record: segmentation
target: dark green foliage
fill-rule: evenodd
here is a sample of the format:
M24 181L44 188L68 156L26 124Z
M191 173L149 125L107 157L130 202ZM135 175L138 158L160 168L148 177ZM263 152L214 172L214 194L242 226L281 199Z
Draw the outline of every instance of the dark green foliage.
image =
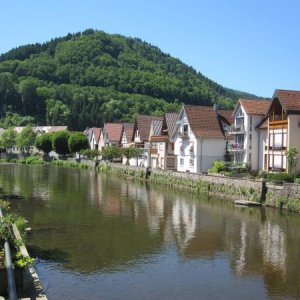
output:
M290 182L294 182L294 176L292 175L291 174L278 172L279 173L269 173L267 177L268 180L275 181L277 183L282 183L283 181Z
M121 158L122 154L122 149L120 147L114 146L107 146L103 148L101 153L102 157L102 159L112 161L115 159L117 159Z
M126 164L129 165L129 159L134 158L138 158L142 156L143 152L143 150L139 148L134 148L131 147L127 148L122 148L122 154L126 159Z
M52 138L53 134L49 133L45 133L37 137L35 143L35 147L40 150L47 154L52 151Z
M16 139L16 143L17 147L22 148L33 146L35 143L36 138L36 134L33 130L31 126L27 126L17 135Z
M82 151L80 150L88 149L89 147L89 143L86 136L83 133L79 132L71 132L69 136L68 143L69 149L71 153L74 153Z
M16 141L17 135L17 133L13 128L9 128L9 129L4 130L1 135L0 142L0 146L4 148L10 148L14 146Z
M22 116L16 113L13 113L9 111L7 113L6 111L5 117L0 120L0 127L6 128L6 129L10 127L23 126L31 125L32 127L35 123L35 121L33 117L29 116Z
M224 88L168 54L163 53L160 49L138 39L128 38L118 35L110 35L101 31L87 30L83 32L52 40L43 44L33 44L16 48L0 56L0 118L5 116L6 111L12 111L23 116L32 116L37 123L57 124L68 125L70 129L81 130L89 126L101 127L105 121L133 121L136 113L161 115L165 111L178 111L182 103L201 105L210 105L216 102L223 108L232 108L237 98L252 98L256 96Z
M99 156L100 154L99 150L95 149L84 149L86 150L81 150L80 153L81 154L88 159L93 159Z
M65 131L59 131L55 133L54 133L52 137L52 147L55 152L62 155L70 154L69 145L68 147L69 132Z

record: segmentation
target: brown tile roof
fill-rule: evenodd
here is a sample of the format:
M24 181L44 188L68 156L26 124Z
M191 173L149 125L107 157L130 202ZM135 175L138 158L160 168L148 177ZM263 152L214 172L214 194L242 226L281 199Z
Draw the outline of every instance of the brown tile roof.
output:
M247 114L260 115L266 115L270 106L271 102L270 100L255 100L239 99L238 103L240 103L243 107L245 110ZM236 107L239 105L237 103L237 105ZM233 111L235 112L236 109Z
M134 124L130 123L124 123L123 125L123 129L125 133L127 141L127 142L131 142L133 140Z
M176 122L179 116L179 114L177 113L165 113L164 117L164 121L165 127L163 124L163 130L166 130L170 140L171 140L175 132L176 128ZM161 133L164 134L164 133L165 132Z
M121 142L121 138L123 126L123 124L117 123L105 123L103 130L107 135L109 142L116 142L120 143Z
M287 114L296 113L300 113L300 91L284 90L277 89L274 94L273 99L278 98L283 108Z
M205 138L225 138L218 118L216 112L213 107L200 106L196 106L186 105L184 108L186 112L187 117L192 130L196 137Z
M91 128L94 134L96 142L98 142L100 138L100 133L101 135L102 128L97 128L93 127L95 128Z
M145 115L138 115L136 119L135 128L136 129L139 131L140 139L142 141L148 141L149 135L150 134L151 122L154 120L161 120L164 118L160 117Z
M234 121L233 110L218 110L218 113L227 120L230 125L234 123Z

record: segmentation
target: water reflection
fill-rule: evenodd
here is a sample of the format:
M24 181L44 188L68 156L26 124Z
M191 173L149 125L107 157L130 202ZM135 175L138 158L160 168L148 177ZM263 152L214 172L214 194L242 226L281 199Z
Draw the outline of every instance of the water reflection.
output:
M264 290L270 297L300 297L300 266L299 255L300 237L298 233L300 228L300 216L282 216L276 211L233 207L232 203L219 200L193 196L126 181L97 174L92 171L69 170L56 168L32 168L24 166L0 166L0 179L1 187L7 196L12 194L17 197L12 203L14 208L21 211L29 221L33 230L28 243L33 253L46 262L56 263L65 270L96 276L103 274L124 274L132 271L147 275L145 279L153 281L152 268L159 268L159 272L164 272L161 266L178 270L170 277L175 281L175 277L181 275L182 284L188 286L194 283L191 274L206 281L208 287L213 279L222 287L228 290L228 297L222 294L226 298L230 298L229 286L239 287L243 285L239 292L239 298L244 291L255 289L259 291L258 298L265 298ZM205 278L207 272L215 279ZM248 285L244 286L244 279Z

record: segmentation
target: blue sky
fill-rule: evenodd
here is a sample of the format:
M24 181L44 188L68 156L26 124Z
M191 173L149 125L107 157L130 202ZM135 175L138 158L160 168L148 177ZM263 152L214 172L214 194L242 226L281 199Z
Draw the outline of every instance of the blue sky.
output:
M0 54L14 47L27 43L44 42L52 38L92 28L133 37L138 37L158 47L199 71L207 77L227 87L270 98L276 88L300 90L299 72L300 68L300 1L296 0L181 0L153 0L149 1L141 0L114 0L106 1L87 0L83 1L75 0L23 0L1 1L0 36Z

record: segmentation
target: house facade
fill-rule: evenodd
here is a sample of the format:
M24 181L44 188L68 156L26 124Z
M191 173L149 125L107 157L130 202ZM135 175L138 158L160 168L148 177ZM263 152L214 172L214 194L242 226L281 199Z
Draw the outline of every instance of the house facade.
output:
M174 153L177 157L177 170L183 172L199 173L206 172L211 167L214 160L224 160L224 158L226 147L226 137L224 129L231 124L216 109L212 107L197 106L185 105L181 110L176 123L176 129L174 135Z
M179 115L178 113L165 113L160 127L155 126L155 122L152 122L152 126L150 131L150 135L149 139L151 143L151 148L150 152L151 158L151 168L158 168L162 169L177 170L177 159L174 153L174 142L173 137L177 119ZM155 128L160 129L155 132Z
M162 122L163 118L161 117L152 116L146 115L138 115L136 118L134 126L133 138L134 146L143 149L143 154L142 158L137 159L137 161L133 160L130 161L130 165L137 165L147 167L151 166L151 158L150 153L151 147L151 143L149 140L152 121L155 121Z
M240 99L235 108L233 113L234 121L233 125L229 129L228 134L232 136L233 140L228 145L228 151L231 153L234 163L246 164L250 164L253 170L258 170L262 165L262 157L260 157L261 148L260 146L263 142L265 132L260 130L256 130L256 128L261 122L266 115L271 102L267 100L252 100Z
M297 156L299 162L300 156L300 111L300 91L280 90L275 90L267 116L267 138L265 146L263 150L263 155L266 162L263 168L268 171L275 172L281 171L284 172L288 171L288 164L286 154L287 151L293 147L299 152ZM297 163L295 172L300 173L300 164Z
M103 128L95 128L95 127L90 129L89 139L90 147L91 150L99 150L99 144L100 136L102 129Z
M123 129L123 124L119 123L105 123L103 129L104 130L101 130L99 138L98 149L101 150L106 146L120 146L121 144L122 135Z

